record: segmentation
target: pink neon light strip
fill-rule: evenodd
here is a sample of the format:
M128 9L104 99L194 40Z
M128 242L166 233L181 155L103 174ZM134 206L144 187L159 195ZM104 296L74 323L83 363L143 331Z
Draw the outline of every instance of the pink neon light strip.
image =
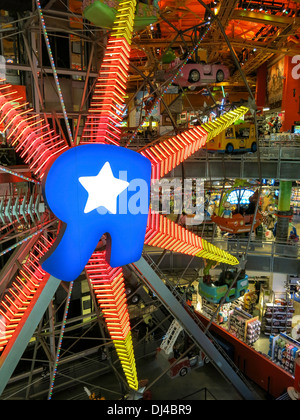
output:
M33 110L28 109L21 112L19 110L23 105L14 105L10 102L8 102L6 97L9 95L12 101L17 101L10 86L6 86L8 93L4 95L0 89L0 119L7 134L7 139L10 145L14 147L31 169L35 175L39 176L40 180L43 176L46 165L53 157L67 149L69 147L64 140L57 141L58 137L51 132L48 124L42 124L42 121L36 120L35 116L28 117L27 114Z

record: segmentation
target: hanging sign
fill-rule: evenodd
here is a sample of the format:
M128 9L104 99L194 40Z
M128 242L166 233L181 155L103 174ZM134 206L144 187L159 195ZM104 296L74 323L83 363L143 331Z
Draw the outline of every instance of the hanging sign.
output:
M53 247L45 256L42 262L42 268L47 272L55 277L65 281L73 281L81 274L94 251L102 235L107 234L107 259L111 267L119 267L139 260L143 249L149 210L151 170L151 164L149 160L136 152L116 146L100 144L89 144L71 148L58 157L51 167L44 182L44 198L46 203L59 220L63 221L63 226Z

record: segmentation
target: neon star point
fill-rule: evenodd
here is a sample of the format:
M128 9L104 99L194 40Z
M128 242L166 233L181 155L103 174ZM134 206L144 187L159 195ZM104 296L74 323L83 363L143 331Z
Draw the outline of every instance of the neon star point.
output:
M128 188L129 184L128 182L114 177L110 163L106 162L102 168L97 176L81 177L80 176L79 181L88 193L88 199L84 211L85 214L90 212L102 206L106 208L110 213L115 214L117 213L117 197L124 191Z

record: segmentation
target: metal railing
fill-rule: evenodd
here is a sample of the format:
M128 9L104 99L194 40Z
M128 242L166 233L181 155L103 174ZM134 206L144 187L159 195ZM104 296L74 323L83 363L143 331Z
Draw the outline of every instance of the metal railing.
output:
M197 396L196 400L217 400L217 399L207 387L204 387L200 389L183 397L182 397L178 400L193 399L195 398L190 398L198 394L200 394L200 395ZM203 395L203 398L201 398L201 394Z
M247 254L259 256L282 257L292 259L297 259L300 255L300 247L299 243L283 243L272 241L263 241L255 240L250 242ZM235 253L235 252L240 254L246 251L248 242L247 238L240 238L238 237L233 239L217 238L210 240L213 244L221 249L230 253Z
M260 138L259 142L260 158L264 160L300 160L300 135L291 133L278 133ZM210 160L241 160L248 161L257 160L257 153L237 153L229 154L219 153L209 153ZM204 146L204 148L195 153L189 160L205 160L207 156L207 153ZM147 146L145 139L136 139L130 146L130 148L137 149L144 146ZM156 139L160 141L169 136L167 135L165 135ZM170 131L170 136L173 135Z
M272 258L277 257L289 259L298 259L300 256L300 242L291 244L287 243L278 243L274 241L262 241L256 240L250 241L249 247L247 251L247 247L248 242L246 238L235 238L231 239L221 238L213 238L206 235L202 235L202 237L214 245L223 250L232 254L243 254L246 250L248 255L263 256L271 257ZM157 254L161 255L161 249L155 248L147 247L147 253L152 255ZM168 252L172 253L171 251Z
M259 141L260 158L264 160L300 160L300 141L283 142L281 141L267 142L264 140ZM210 153L206 152L205 148L195 153L189 160L192 161L206 160L207 156L207 153L210 161L253 161L257 161L257 152L253 153L252 152L238 153L227 154L225 153Z
M263 141L260 145L260 155L262 159L271 160L300 160L300 142L292 142L288 143L284 142L271 142L267 144ZM256 152L252 157L249 153L246 158L256 158Z

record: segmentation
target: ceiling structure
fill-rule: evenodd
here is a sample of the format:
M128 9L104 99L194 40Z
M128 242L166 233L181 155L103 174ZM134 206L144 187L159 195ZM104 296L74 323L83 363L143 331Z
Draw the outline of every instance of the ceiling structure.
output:
M245 75L251 89L255 93L256 72L258 68L272 58L285 55L294 56L300 54L300 0L279 2L271 0L159 0L159 12L157 22L134 34L132 42L131 65L128 83L128 92L136 92L141 86L154 81L157 70L162 69L162 56L171 47L179 52L185 50L191 51L198 42L204 30L210 28L199 45L198 56L210 63L221 62L230 68L230 79L218 84L223 86L226 92L247 92L244 81L234 58L234 54ZM79 19L82 15L83 0L43 0L42 5L45 12L49 30L61 27L66 32L69 28L70 33L75 33L76 27L80 27ZM10 2L6 0L0 0L0 9L11 9L15 11L33 10L31 1L18 2ZM89 29L85 32L89 36L89 30L94 31L93 36L101 43L99 36L103 36L103 32L87 21ZM56 18L49 21L51 15ZM59 15L54 15L57 10ZM143 4L148 0L142 0Z
M140 58L140 71L147 75L153 74L153 69L159 66L161 56L170 46L174 48L183 47L192 48L198 40L203 21L212 26L198 47L206 51L208 62L220 61L230 67L231 77L229 81L222 83L226 88L243 85L242 78L233 58L234 52L250 84L254 89L256 71L260 66L274 56L287 55L293 56L300 53L300 1L289 2L225 0L210 1L196 0L161 0L159 22L161 35L158 37L157 25L153 25L152 31L148 26L143 32L137 33L133 41L135 49L135 56ZM141 80L142 76L133 72L131 82ZM221 30L223 26L227 39L223 35ZM232 50L228 47L230 42Z

